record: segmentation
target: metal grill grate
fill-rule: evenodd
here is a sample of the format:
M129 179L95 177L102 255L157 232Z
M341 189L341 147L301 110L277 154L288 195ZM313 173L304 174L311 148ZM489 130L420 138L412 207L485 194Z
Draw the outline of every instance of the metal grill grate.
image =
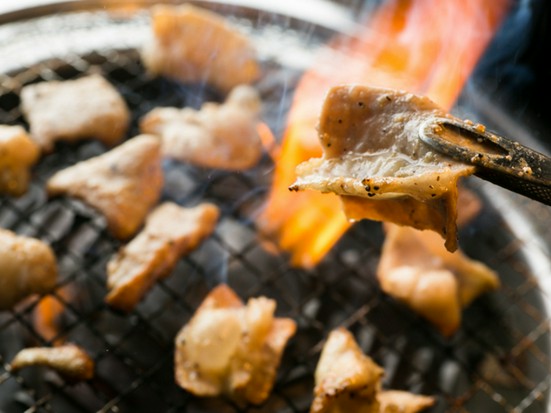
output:
M497 207L502 192L473 180L467 183L486 200L484 212L460 234L461 243L467 254L488 264L502 275L503 288L476 301L465 313L462 328L451 340L443 340L432 328L409 311L379 291L374 275L383 237L379 223L362 222L353 227L319 266L310 272L290 267L285 256L270 255L260 244L252 218L261 207L269 185L273 165L267 156L258 167L244 173L230 173L201 169L174 162L164 163L166 184L162 197L188 206L207 199L219 205L223 214L215 234L191 255L182 259L171 276L157 284L135 311L128 315L119 314L104 306L106 261L121 245L108 234L103 218L86 205L68 198L46 199L43 182L55 171L105 151L99 143L87 142L75 146L59 144L53 154L44 157L36 167L30 192L18 199L0 197L0 226L50 242L60 262L61 277L57 288L51 295L65 308L59 321L59 336L46 339L34 328L33 315L41 297L26 303L15 311L0 314L0 411L5 412L242 412L307 412L312 398L313 374L325 336L336 326L350 327L366 352L385 368L384 386L437 396L438 404L430 411L487 412L547 412L551 365L549 357L549 328L545 288L537 277L550 266L542 234L546 231L532 228L522 234L524 218L506 216L509 206ZM176 387L173 376L173 338L212 287L224 280L242 297L265 295L278 300L278 314L294 318L300 327L285 352L273 393L265 405L240 409L224 399L199 399ZM130 137L137 133L137 119L155 106L199 106L202 101L219 99L216 93L203 87L185 87L161 78L151 79L144 72L136 50L106 50L43 61L32 66L0 76L0 122L26 125L19 110L19 87L43 80L66 79L99 70L120 90L134 114ZM32 368L13 375L5 367L19 349L33 345L50 345L59 338L82 345L96 361L96 376L92 381L70 386L46 369ZM265 119L279 137L298 71L267 61L265 77L258 86L266 106Z

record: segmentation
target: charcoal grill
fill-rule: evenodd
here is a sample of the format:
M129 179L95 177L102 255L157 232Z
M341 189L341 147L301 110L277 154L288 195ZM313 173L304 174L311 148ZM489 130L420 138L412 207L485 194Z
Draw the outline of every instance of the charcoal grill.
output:
M313 374L325 336L333 327L346 326L356 335L363 350L385 368L384 386L436 396L437 402L430 412L548 412L551 379L549 315L550 234L546 223L551 222L549 208L473 178L465 183L485 201L482 213L459 235L463 251L498 271L503 284L499 291L485 295L465 311L461 329L450 340L443 339L429 325L379 290L374 273L384 235L379 224L367 221L356 224L312 271L289 266L288 256L267 251L254 223L269 190L273 162L266 155L257 167L242 173L208 170L168 161L164 165L166 181L162 197L189 207L207 199L221 207L222 217L214 235L192 254L180 260L172 275L156 285L132 314L123 315L105 306L106 262L121 244L108 234L103 217L84 204L69 198L47 199L44 189L45 180L55 171L106 151L102 145L92 141L74 145L60 144L36 166L30 191L21 198L0 197L0 226L49 242L58 256L61 274L57 289L50 294L64 309L57 321L58 335L44 338L33 322L33 315L42 297L35 297L10 312L0 313L0 412L278 412L307 412L312 399ZM203 101L223 99L206 86L184 86L163 78L150 78L144 71L137 50L148 28L146 1L136 5L81 1L78 5L64 2L55 9L45 7L7 16L0 31L0 122L26 125L18 106L21 86L45 80L70 79L90 72L102 72L121 92L134 114L129 138L137 133L137 119L156 106L199 106ZM243 298L265 295L278 300L277 314L297 320L298 330L285 352L272 394L263 406L239 407L222 398L206 399L194 397L176 386L173 376L173 340L178 330L187 322L210 288L225 281ZM277 137L281 136L295 84L315 53L349 16L343 11L328 24L281 13L213 2L200 2L204 6L223 12L252 36L261 52L264 75L258 86L265 104L264 118ZM14 374L6 368L15 353L26 346L50 346L59 340L74 342L86 349L96 361L96 378L74 386L45 368L30 368Z

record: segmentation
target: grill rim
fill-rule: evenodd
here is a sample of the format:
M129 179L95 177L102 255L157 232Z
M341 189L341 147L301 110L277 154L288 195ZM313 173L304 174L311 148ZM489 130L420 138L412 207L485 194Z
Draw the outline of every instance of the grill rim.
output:
M32 0L37 1L35 5L21 7L5 11L0 10L0 25L22 21L26 21L33 18L48 16L57 13L66 13L84 11L123 11L131 9L145 9L157 4L166 4L175 5L185 3L193 4L215 10L237 12L250 15L256 15L260 12L283 15L296 21L315 24L319 30L324 29L345 34L352 33L357 24L352 11L348 8L330 0L305 0L316 5L318 15L310 13L310 9L302 8L295 2L283 2L275 0L264 0L260 5L254 0L164 0L158 1L152 0ZM320 15L325 18L316 18Z

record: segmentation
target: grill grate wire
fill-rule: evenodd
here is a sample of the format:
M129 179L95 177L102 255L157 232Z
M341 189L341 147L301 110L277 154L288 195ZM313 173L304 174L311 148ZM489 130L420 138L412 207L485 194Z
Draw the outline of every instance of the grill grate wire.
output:
M551 365L549 358L549 320L545 311L544 296L523 251L526 246L488 202L482 215L460 237L467 253L495 268L502 276L503 288L476 301L465 313L462 328L451 340L443 340L430 326L381 292L373 275L384 236L378 223L362 222L353 227L316 269L308 271L290 267L285 256L269 255L260 244L251 216L257 213L268 190L273 165L267 156L258 167L244 173L209 171L169 161L164 164L166 183L163 197L187 206L206 199L220 205L223 216L215 234L196 251L181 260L171 276L157 284L133 313L123 316L104 306L106 261L121 245L108 234L103 218L87 206L69 198L47 199L43 187L48 177L57 170L103 152L105 148L93 141L77 145L57 144L55 152L44 157L36 167L30 192L18 199L0 197L0 226L44 240L52 244L60 263L61 277L56 291L49 294L63 305L59 336L48 341L34 329L32 317L40 299L34 299L14 311L0 314L0 412L124 412L128 411L205 412L307 412L312 398L313 374L325 336L333 328L341 325L352 329L364 350L386 369L384 386L437 396L438 401L432 412L456 411L461 412L547 412ZM286 350L271 398L262 406L241 408L224 399L200 399L186 393L173 383L173 338L213 286L225 280L244 298L263 294L278 300L278 314L294 318L300 328ZM99 70L122 92L134 115L130 136L137 134L137 119L157 105L196 106L206 100L220 100L220 96L208 88L178 85L165 79L147 77L135 50L111 50L44 61L15 73L0 75L0 119L2 123L27 125L18 108L20 86L44 80L66 79ZM96 362L96 377L87 383L69 385L45 369L35 368L13 374L5 368L17 350L30 345L50 345L58 338L76 342L88 350ZM285 68L267 65L269 75L258 85L266 105L266 119L274 131L281 131L281 105L291 92L275 81ZM468 183L482 193L475 181Z

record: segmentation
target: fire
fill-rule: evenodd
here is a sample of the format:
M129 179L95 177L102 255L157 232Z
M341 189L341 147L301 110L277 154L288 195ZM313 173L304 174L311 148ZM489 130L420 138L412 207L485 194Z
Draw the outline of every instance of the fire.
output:
M61 300L69 300L73 295L72 289L68 286L65 286L57 290L57 296L51 295L45 295L36 305L33 315L33 323L35 331L46 341L50 342L54 345L60 345L64 343L64 338L60 336L61 328L60 330L59 320L60 316L65 312L66 306Z
M267 124L263 122L259 122L256 127L257 132L260 138L262 145L264 149L270 156L274 160L277 156L277 141L270 128Z
M319 57L317 64L303 76L296 90L281 148L277 155L274 179L265 209L259 217L258 224L263 232L277 238L280 248L290 253L292 264L308 268L317 264L352 224L345 219L337 196L312 192L290 193L287 188L295 179L295 166L312 157L320 157L322 153L316 132L317 119L326 91L335 84L352 83L406 90L429 97L447 110L452 107L469 75L505 16L510 6L511 0L449 0L445 2L434 0L387 0L371 17L354 37L337 37Z

